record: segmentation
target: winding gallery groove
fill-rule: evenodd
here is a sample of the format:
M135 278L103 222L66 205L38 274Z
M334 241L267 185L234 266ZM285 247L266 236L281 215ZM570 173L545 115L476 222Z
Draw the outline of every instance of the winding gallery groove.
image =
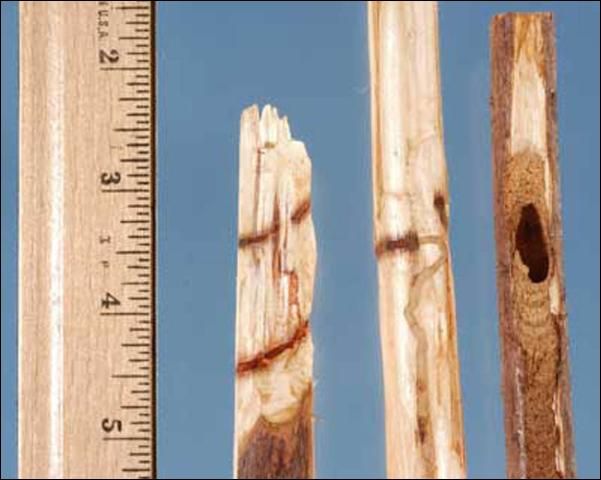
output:
M287 118L279 118L275 108L266 105L260 117L257 106L253 106L243 112L241 122L240 153L236 345L236 399L234 453L234 473L237 478L311 478L314 474L313 451L312 385L313 349L309 324L312 303L316 258L316 244L311 214L311 163L303 144L291 138Z
M438 63L438 35L436 2L368 2L371 88L372 150L375 247L378 264L380 321L384 377L386 424L387 468L389 478L460 478L465 476L465 460L456 337L454 295L448 239L448 200L446 167L444 155Z
M555 80L555 50L553 21L550 14L504 14L494 18L491 25L493 157L495 202L495 227L497 250L497 279L503 364L503 388L505 407L505 427L508 476L514 478L570 478L575 476L569 379L567 325L562 260L562 241L557 143Z

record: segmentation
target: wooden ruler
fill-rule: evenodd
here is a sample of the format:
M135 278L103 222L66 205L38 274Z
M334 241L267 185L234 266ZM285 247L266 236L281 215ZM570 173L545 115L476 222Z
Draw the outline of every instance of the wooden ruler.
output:
M156 476L155 357L155 145L154 7L150 1L53 2L22 2L20 9L20 151L19 270L19 473L21 478L150 478Z

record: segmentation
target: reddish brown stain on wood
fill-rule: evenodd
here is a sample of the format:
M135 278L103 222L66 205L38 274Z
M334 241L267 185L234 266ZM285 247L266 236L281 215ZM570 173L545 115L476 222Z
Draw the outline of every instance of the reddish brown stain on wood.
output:
M447 230L448 226L448 220L446 208L446 201L444 195L440 192L436 192L433 201L433 205L439 217L441 223Z
M279 223L273 223L270 227L263 231L254 234L242 236L239 238L238 245L241 249L242 248L252 245L261 243L269 239L273 235L277 233L279 229Z
M239 236L238 245L240 248L244 248L253 245L262 243L268 240L271 236L276 235L279 231L281 226L278 218L276 217L270 226L262 231L256 233ZM294 224L298 224L304 220L310 212L311 208L311 203L310 199L306 199L297 206L291 216L291 220ZM273 212L279 212L276 207Z
M300 223L309 213L311 209L311 201L309 197L301 203L301 204L297 206L291 217L292 222L296 224Z
M277 424L271 423L261 417L250 432L241 449L238 462L238 478L268 479L277 478L285 479L292 478L313 478L314 471L312 445L313 429L312 406L313 395L311 386L309 386L303 396L298 413L288 422Z
M398 238L386 238L381 240L376 244L375 251L376 257L379 257L384 254L398 251L413 252L419 250L419 239L417 233L414 231L410 231Z
M294 270L289 272L285 272L289 277L289 295L288 302L290 306L299 305L298 293L299 291L299 281L297 273Z
M270 362L287 350L295 348L309 333L309 321L305 319L297 328L291 338L268 349L264 352L261 352L250 359L238 362L236 369L236 374L243 374L258 369L264 368L268 366Z

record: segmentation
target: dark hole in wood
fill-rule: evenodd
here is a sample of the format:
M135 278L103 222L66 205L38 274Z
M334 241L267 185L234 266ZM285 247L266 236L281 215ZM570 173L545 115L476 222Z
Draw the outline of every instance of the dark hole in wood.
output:
M549 261L546 243L544 239L542 226L538 212L533 204L530 203L522 207L519 223L515 235L515 243L520 255L521 261L528 267L529 271L528 275L531 281L535 283L543 282L547 277L549 269Z

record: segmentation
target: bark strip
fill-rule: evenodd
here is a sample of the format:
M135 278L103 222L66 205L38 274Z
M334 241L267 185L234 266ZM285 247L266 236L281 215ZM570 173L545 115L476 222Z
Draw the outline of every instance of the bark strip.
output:
M454 295L448 235L448 198L446 163L444 153L438 58L438 30L436 2L368 2L368 13L370 53L374 226L374 239L379 279L379 308L385 392L387 471L389 478L463 478L465 473L462 413L456 338Z
M507 463L507 475L512 478L562 478L575 477L568 356L567 321L564 291L556 114L556 61L553 18L549 13L527 14L508 13L496 16L491 25L492 93L491 97L494 183L495 227L497 254L497 279L502 347L502 367Z
M269 423L263 416L259 418L249 435L251 439L250 444L242 451L238 463L238 478L308 478L313 476L314 464L313 466L312 388L310 387L305 391L298 413L287 421L276 424Z
M260 116L257 106L244 110L241 119L236 340L236 393L234 471L236 478L310 478L314 477L312 398L312 378L313 350L309 322L312 301L316 259L315 235L311 215L311 163L303 144L291 138L287 119L279 117L275 108L266 106Z

